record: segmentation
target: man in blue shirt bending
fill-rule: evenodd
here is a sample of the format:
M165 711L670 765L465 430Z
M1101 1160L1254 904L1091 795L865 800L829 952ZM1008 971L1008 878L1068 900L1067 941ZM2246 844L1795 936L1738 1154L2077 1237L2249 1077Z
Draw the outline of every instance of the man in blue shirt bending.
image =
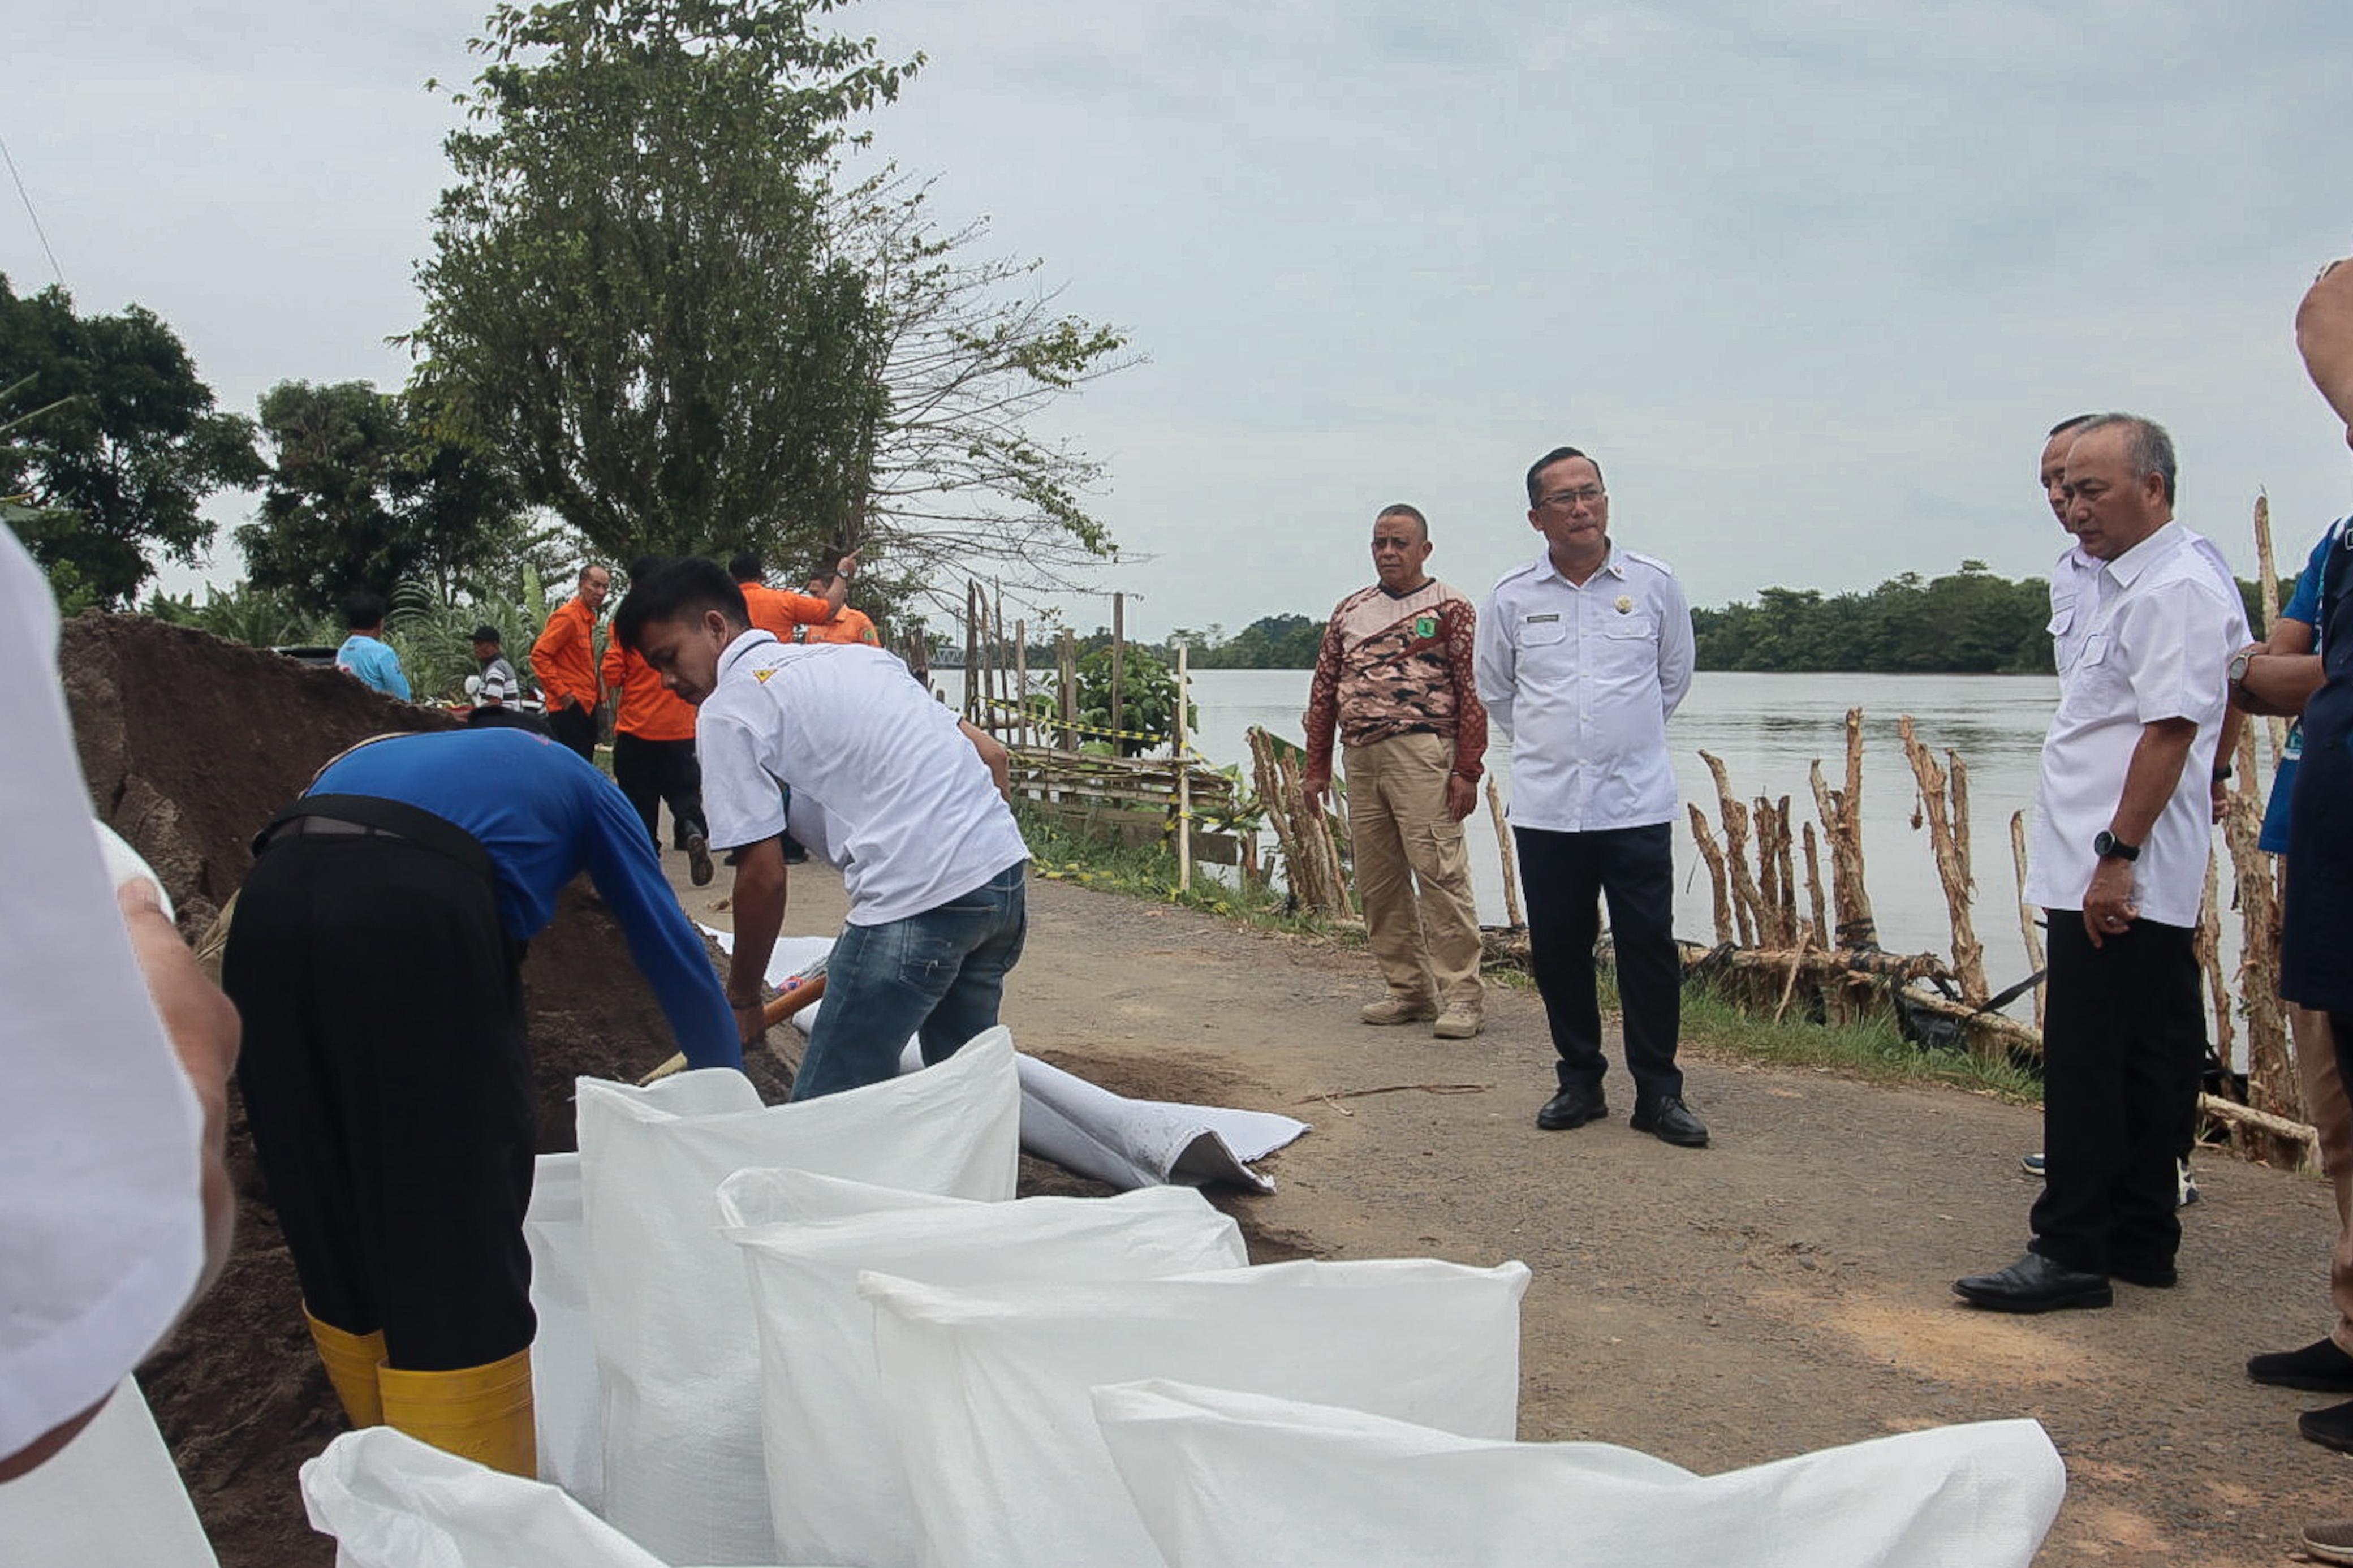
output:
M585 868L611 911L691 1067L741 1067L733 1018L702 942L671 894L635 809L600 771L542 734L494 728L382 737L335 758L257 839L258 860L241 889L224 957L223 984L245 1020L239 1079L258 1153L301 1284L311 1334L353 1425L387 1424L448 1450L524 1477L535 1472L529 1348L536 1331L522 1225L533 1183L536 1117L520 975L525 943L549 924L559 891Z
M382 639L386 609L383 597L364 588L346 596L342 606L348 636L336 653L336 667L375 689L405 701L411 700L411 689L396 655Z

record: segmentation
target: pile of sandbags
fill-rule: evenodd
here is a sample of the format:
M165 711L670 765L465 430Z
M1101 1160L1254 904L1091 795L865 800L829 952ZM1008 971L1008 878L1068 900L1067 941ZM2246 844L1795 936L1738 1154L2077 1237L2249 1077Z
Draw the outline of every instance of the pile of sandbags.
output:
M1917 1433L1709 1478L1609 1445L1515 1442L1522 1264L1481 1268L1422 1259L1249 1265L1238 1228L1189 1187L1150 1187L1109 1198L1012 1198L1022 1090L1010 1038L998 1029L937 1067L817 1102L763 1109L729 1074L682 1074L645 1089L582 1081L579 1154L543 1160L532 1217L543 1481L500 1477L379 1429L342 1437L303 1472L311 1515L353 1568L797 1563L883 1568L1239 1568L1263 1565L1807 1563L1813 1568L2024 1568L2057 1511L2064 1470L2039 1426L2015 1421Z

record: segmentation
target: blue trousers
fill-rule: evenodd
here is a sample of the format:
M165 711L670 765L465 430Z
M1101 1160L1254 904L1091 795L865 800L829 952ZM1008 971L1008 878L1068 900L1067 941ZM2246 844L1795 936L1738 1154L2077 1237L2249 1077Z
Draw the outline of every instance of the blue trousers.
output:
M1026 860L1016 863L980 886L927 911L879 925L846 925L829 958L824 1000L791 1096L796 1102L878 1082L895 1077L904 1045L915 1036L926 1064L941 1062L977 1035L996 1026L1006 974L1021 955L1026 933Z

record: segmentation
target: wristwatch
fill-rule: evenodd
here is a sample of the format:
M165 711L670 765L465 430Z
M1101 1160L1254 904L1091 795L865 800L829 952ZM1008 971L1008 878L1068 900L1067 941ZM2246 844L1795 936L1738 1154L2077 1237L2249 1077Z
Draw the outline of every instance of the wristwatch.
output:
M2127 863L2136 862L2140 853L2140 846L2125 843L2107 829L2102 829L2094 837L2092 847L2097 858L2120 860Z
M2248 673L2252 658L2255 656L2253 650L2242 650L2232 658L2228 666L2226 679L2229 685L2235 688L2242 684Z

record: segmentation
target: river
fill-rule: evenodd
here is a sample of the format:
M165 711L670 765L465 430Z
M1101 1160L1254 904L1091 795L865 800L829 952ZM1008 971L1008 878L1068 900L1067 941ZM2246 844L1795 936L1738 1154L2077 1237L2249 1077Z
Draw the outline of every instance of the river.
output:
M1715 785L1699 752L1722 758L1739 798L1791 796L1797 821L1813 817L1808 766L1820 758L1834 788L1842 780L1845 711L1859 705L1866 716L1862 825L1867 882L1883 948L1949 954L1950 928L1926 830L1912 827L1917 791L1895 729L1908 713L1921 740L1938 754L1956 752L1968 765L1973 865L1978 886L1972 916L1996 991L2030 973L2017 918L2009 824L2014 813L2031 810L2042 738L2058 695L2055 677L1926 676L1701 672L1668 730L1683 799L1699 803L1721 835ZM1191 676L1198 722L1198 749L1218 764L1249 763L1246 731L1253 724L1298 741L1309 676L1305 670L1206 670ZM1706 870L1680 813L1675 826L1678 932L1694 942L1713 937L1712 897ZM1491 925L1506 921L1501 854L1484 810L1472 819L1472 860L1481 918ZM1486 766L1508 794L1510 745L1498 734L1491 740ZM938 669L934 679L955 702L962 672ZM2226 948L2235 954L2234 920L2224 919Z

